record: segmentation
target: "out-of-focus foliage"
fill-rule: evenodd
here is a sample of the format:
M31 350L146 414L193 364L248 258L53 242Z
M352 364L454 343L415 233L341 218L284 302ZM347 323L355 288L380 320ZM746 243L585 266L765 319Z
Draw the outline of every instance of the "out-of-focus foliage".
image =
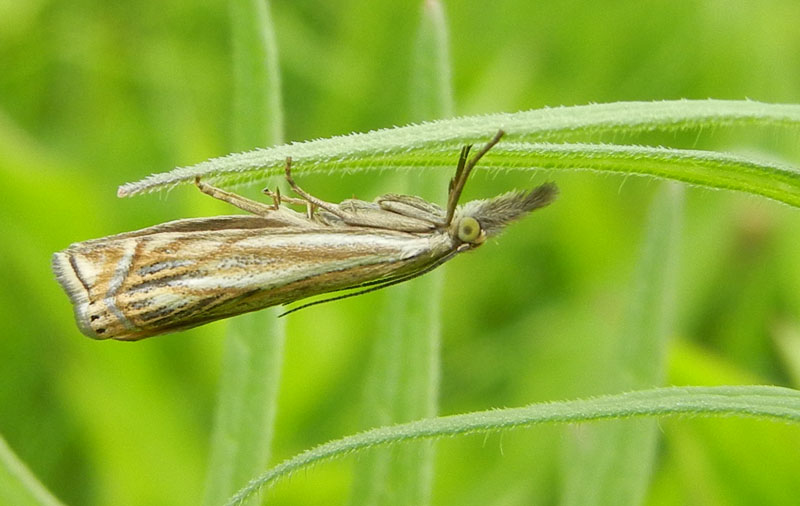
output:
M0 168L4 197L0 203L0 326L0 434L46 487L67 504L197 504L202 497L225 322L134 344L94 342L78 334L68 302L49 271L49 255L73 242L141 227L174 218L232 212L190 188L120 200L115 197L117 184L230 152L233 114L229 16L227 2L98 2L33 0L0 4ZM563 194L554 206L514 226L504 236L446 266L439 412L447 414L605 393L603 377L619 344L648 209L658 184L650 180L584 173L541 175L477 172L465 192L471 199L556 178ZM710 0L553 2L463 0L446 2L456 114L472 114L608 101L695 98L755 99L767 102L800 102L800 5L796 1L724 2ZM758 197L689 188L686 192L674 324L666 367L667 384L702 385L768 383L798 388L800 371L800 212ZM411 1L273 1L272 7L282 72L286 140L302 140L406 123L414 118L408 92L420 7ZM357 429L367 359L385 324L374 321L375 310L389 291L311 308L290 316L272 462ZM662 421L653 480L645 504L791 504L800 494L800 434L796 427L746 420ZM563 440L581 438L582 427L541 427L487 437L475 436L438 442L433 504L527 504L560 502L565 469ZM344 459L296 476L268 493L276 504L341 504L347 500L354 459ZM712 131L645 140L675 146L769 153L799 164L798 135L741 131ZM343 177L307 176L305 189L330 201L394 191L388 171ZM446 188L431 188L422 196L443 201Z

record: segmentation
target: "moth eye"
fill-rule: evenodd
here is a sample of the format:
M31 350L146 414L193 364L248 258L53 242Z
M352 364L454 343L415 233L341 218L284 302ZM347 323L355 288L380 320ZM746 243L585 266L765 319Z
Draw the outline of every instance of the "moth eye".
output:
M480 225L476 219L471 217L464 217L459 221L457 234L459 239L464 242L473 242L477 240L481 234L481 230Z

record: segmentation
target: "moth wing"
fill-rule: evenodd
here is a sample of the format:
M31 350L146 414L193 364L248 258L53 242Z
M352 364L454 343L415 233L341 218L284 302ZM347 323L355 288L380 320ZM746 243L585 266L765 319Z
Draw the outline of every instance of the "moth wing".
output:
M285 208L282 208L266 217L250 215L236 215L201 218L192 218L176 220L134 231L114 235L91 241L86 241L82 244L98 241L107 241L111 239L123 239L139 237L162 233L171 233L208 232L232 230L247 230L295 227L313 228L323 226L308 220L305 216Z
M439 221L435 215L415 205L410 205L400 199L404 197L415 204L421 203L436 207L420 198L390 194L379 198L374 202L369 202L353 199L343 201L337 206L342 215L338 218L347 225L383 229L403 232L420 233L430 232L436 229Z
M249 234L253 231L273 229L277 231L300 230L316 227L323 227L288 209L282 209L268 217L240 215L178 220L134 231L73 244L65 250L55 253L52 259L52 268L58 281L72 302L78 326L85 335L98 339L103 339L125 334L129 330L125 328L126 319L118 308L113 305L113 296L121 287L125 272L140 267L136 265L140 258L137 254L137 248L141 241L158 237L172 237L170 248L175 259L181 257L180 249L188 248L186 255L197 254L196 248L197 244L209 244L209 241L197 241L196 238L211 236L222 238ZM152 268L145 267L144 275L166 275L171 270L182 268L179 260L163 261L158 266L159 272ZM299 221L295 215L302 217L300 228L293 225Z
M376 199L376 203L383 209L405 216L427 221L436 224L443 222L446 216L446 212L439 206L420 197L407 195L395 194L386 194Z

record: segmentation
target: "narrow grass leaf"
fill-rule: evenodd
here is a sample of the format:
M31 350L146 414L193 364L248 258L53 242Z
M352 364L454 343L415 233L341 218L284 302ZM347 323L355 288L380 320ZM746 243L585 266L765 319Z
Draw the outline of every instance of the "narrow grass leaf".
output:
M449 36L443 4L438 0L422 0L420 24L417 34L411 73L410 92L410 111L412 121L430 121L435 119L450 118L454 113L454 102L451 73L451 60L449 46Z
M786 322L779 322L773 326L772 336L776 346L776 350L781 358L788 375L791 380L791 385L800 389L800 322L793 320Z
M439 354L440 342L441 300L445 271L438 270L385 294L384 307L378 320L378 339L375 340L362 417L367 426L379 426L435 416L437 412L440 365ZM359 461L356 467L350 505L397 505L422 506L429 504L434 474L434 450L432 441L420 441L392 449L387 448L372 452ZM443 8L438 0L425 0L422 6L421 21L416 43L410 87L410 110L413 120L452 116L453 104L447 32ZM400 181L399 190L414 195L424 194L424 189L437 188L445 195L449 174L431 173L417 179Z
M16 455L1 435L0 437L0 504L24 506L59 506L63 503L54 497Z
M639 146L583 144L501 144L485 159L484 167L512 168L523 169L536 168L558 170L572 170L579 169L662 178L710 188L735 190L762 196L797 207L800 206L800 172L797 168L777 163L731 154L708 151Z
M285 324L275 308L238 316L229 323L225 347L208 468L204 504L211 506L220 504L253 475L267 467L273 435L285 335ZM267 0L234 0L230 5L232 22L234 91L234 144L236 149L281 143L283 133L280 85L275 37Z
M800 424L800 391L774 386L723 386L719 387L673 387L642 390L587 399L536 404L518 408L497 409L428 419L374 429L317 446L283 462L252 480L249 484L229 499L228 506L241 504L254 494L297 471L314 464L370 448L423 438L438 438L463 434L495 432L506 429L531 426L544 423L577 423L597 420L639 417L690 416L739 416Z
M597 135L629 134L652 131L697 130L726 127L776 127L796 130L800 125L800 105L784 104L771 104L749 101L698 100L679 100L658 102L627 102L541 109L514 113L504 113L440 120L407 126L278 146L233 154L148 177L140 181L121 185L117 193L121 197L173 187L181 183L192 182L197 175L219 184L264 183L269 176L281 174L287 156L293 156L298 175L304 171L340 171L357 165L360 169L377 169L395 166L397 161L410 153L415 153L413 168L430 168L434 165L426 158L435 151L457 153L463 144L488 140L501 127L508 133L505 141L552 142L561 140L586 141ZM452 167L452 159L446 167Z
M736 155L709 151L640 146L596 144L563 144L512 142L501 142L481 160L478 168L493 170L583 170L649 177L677 181L708 188L733 190L762 196L800 208L800 170L788 165ZM450 175L453 169L460 146L454 150L443 147L409 151L393 155L388 163L394 170L424 169ZM372 162L353 161L350 166L351 170L370 169Z
M232 40L233 102L233 127L234 150L250 149L282 143L284 133L281 85L276 38L271 18L269 0L233 0L230 4L230 11L232 26Z
M664 183L655 196L646 225L645 235L634 277L630 301L619 333L614 343L613 359L603 372L596 372L605 391L624 391L662 385L666 359L667 340L671 333L674 316L675 288L683 198L683 189L673 183ZM641 504L652 473L658 434L655 420L618 420L613 423L579 428L575 430L565 452L564 465L565 480L562 489L562 504L587 506L608 504L627 505Z
M226 339L210 454L204 504L219 505L254 474L266 468L269 460L277 403L277 397L283 353L284 333L282 320L270 311L262 311L261 314L240 316L230 322Z

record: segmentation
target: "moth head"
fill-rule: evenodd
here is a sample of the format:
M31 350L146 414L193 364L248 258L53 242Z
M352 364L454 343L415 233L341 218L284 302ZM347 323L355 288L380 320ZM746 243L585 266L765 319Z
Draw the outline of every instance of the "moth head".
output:
M547 183L530 190L515 190L490 199L471 201L460 207L455 214L451 227L451 234L463 243L475 247L483 243L486 239L497 235L510 223L523 217L533 210L546 206L554 200L559 192L555 183Z

